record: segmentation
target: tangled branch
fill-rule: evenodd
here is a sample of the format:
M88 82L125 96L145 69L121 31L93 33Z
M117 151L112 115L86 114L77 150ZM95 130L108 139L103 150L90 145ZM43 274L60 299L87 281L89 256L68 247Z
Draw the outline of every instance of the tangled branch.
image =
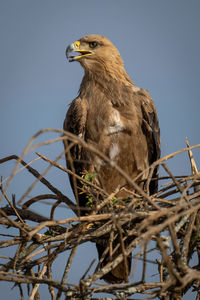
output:
M21 299L24 299L25 285L27 285L29 292L29 299L40 299L39 285L44 285L48 287L49 298L59 300L62 296L66 299L101 299L105 293L114 299L128 299L142 293L146 299L180 299L192 288L198 300L200 296L200 175L194 159L192 150L200 147L200 145L190 147L187 140L187 148L178 151L162 158L150 166L149 177L146 184L150 183L154 169L158 164L165 174L159 178L159 191L151 196L137 185L135 180L131 178L118 166L110 159L76 136L59 130L45 129L37 133L30 141L20 157L14 155L0 159L0 164L6 164L12 160L16 160L16 165L9 178L2 178L0 186L2 203L0 211L0 222L4 228L5 233L0 235L7 238L0 241L0 248L16 247L12 257L1 256L0 280L11 282L18 286ZM39 147L62 141L64 138L75 144L79 144L101 158L104 162L117 170L133 188L132 197L126 201L116 199L116 195L119 191L120 187L110 195L88 178L79 176L57 162L65 153L60 154L53 160L40 153L36 153L37 158L27 164L24 160L25 155ZM78 213L80 207L65 195L46 178L46 174L52 167L60 171L65 177L67 172L83 183L83 187L92 200L92 205L87 207L88 213L84 216L80 217ZM82 276L78 274L76 283L71 283L69 274L78 248L89 241L94 243L100 239L107 239L108 245L102 258L109 252L113 259L102 267L101 262L97 263L93 260ZM130 253L133 253L133 266L131 275L123 284L105 284L99 280L122 261L126 263L126 259ZM27 186L22 196L16 203L15 196L10 199L10 184L18 172L29 172L34 178L33 184ZM192 173L184 176L174 176L166 163L171 157L175 160L178 154L188 152ZM45 217L38 212L33 212L30 206L45 200L51 207L49 217ZM60 280L56 280L52 265L63 252L67 253L65 264L60 272ZM70 209L76 216L64 219L55 219L55 210L61 206ZM44 133L52 131L63 135L54 139L40 143L33 144L38 137ZM49 194L43 194L28 198L31 192L39 182L49 190ZM46 168L42 174L30 165L40 160ZM12 228L18 229L18 234L9 234ZM195 255L197 263L193 266L192 259ZM94 199L97 192L101 197ZM119 243L113 243L118 236ZM19 169L20 165L24 166Z

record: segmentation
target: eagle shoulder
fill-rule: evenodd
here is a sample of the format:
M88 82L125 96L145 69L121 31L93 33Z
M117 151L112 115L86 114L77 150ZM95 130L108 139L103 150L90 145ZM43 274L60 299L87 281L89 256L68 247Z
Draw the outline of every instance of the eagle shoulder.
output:
M143 122L144 132L146 128L146 132L147 138L151 140L154 146L155 156L156 157L152 157L152 159L151 163L159 158L160 158L160 130L159 123L157 115L157 113L155 105L147 90L142 90L142 98L141 105L143 116Z

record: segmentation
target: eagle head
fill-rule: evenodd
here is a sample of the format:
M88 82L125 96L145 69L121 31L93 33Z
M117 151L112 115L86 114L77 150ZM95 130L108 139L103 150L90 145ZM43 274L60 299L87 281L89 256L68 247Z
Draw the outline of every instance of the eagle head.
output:
M74 42L67 47L66 51L66 55L69 61L69 62L78 61L82 66L86 70L96 70L97 67L101 67L105 69L110 69L111 66L119 66L123 67L123 62L119 52L109 39L103 36L97 35L88 35Z

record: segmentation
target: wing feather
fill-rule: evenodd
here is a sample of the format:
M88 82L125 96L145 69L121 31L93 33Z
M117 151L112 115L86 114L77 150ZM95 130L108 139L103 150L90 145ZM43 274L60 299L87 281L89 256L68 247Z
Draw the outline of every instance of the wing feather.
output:
M72 101L66 115L63 126L63 129L72 133L84 139L87 114L87 101L79 97ZM81 162L83 149L78 143L70 148L70 152L65 152L67 167L81 177L84 169L84 164ZM80 187L81 183L76 181L76 180L73 176L69 176L71 185L78 202L80 206L85 206L85 201L84 197L78 196L77 187ZM65 151L69 146L69 141L64 139L64 143Z
M148 146L149 165L153 164L152 163L160 158L160 130L159 123L156 110L155 105L148 92L148 91L141 89L139 93L141 96L141 105L142 113L143 117L142 128L147 140ZM149 189L150 189L150 194L152 194L156 192L157 191L158 183L156 180L152 180L154 181L151 181ZM153 174L153 178L157 178L158 176L158 168L156 168Z

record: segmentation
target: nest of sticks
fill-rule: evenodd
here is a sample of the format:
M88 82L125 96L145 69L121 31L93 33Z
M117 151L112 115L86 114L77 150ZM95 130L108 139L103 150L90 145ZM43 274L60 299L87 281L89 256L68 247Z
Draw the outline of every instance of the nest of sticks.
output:
M143 295L143 299L181 299L189 290L194 292L196 299L200 299L200 173L197 168L193 155L192 150L200 147L200 144L190 147L188 141L186 148L161 158L151 166L147 187L154 169L158 165L164 175L159 178L159 189L157 193L151 196L139 188L126 203L113 201L118 190L109 195L98 187L89 179L73 174L78 180L82 180L84 189L91 195L95 205L89 210L88 215L80 217L78 213L79 209L78 205L65 195L51 182L45 176L51 168L57 169L65 178L67 173L73 173L58 162L65 155L64 151L52 160L40 153L36 152L37 158L46 167L42 173L32 167L36 159L28 163L24 161L25 155L44 145L60 142L66 139L87 149L92 151L107 163L118 170L134 188L136 184L128 175L108 158L76 136L60 130L44 129L37 133L30 141L20 157L14 155L0 159L0 164L6 164L11 160L15 160L16 164L10 176L6 178L2 177L0 186L2 202L0 210L1 236L0 247L9 250L12 246L12 257L0 256L1 261L0 270L0 280L12 282L17 289L22 300L28 292L28 299L40 299L40 285L46 286L46 298L55 300L64 299L137 299L138 295ZM92 259L85 271L76 275L76 282L71 282L70 277L73 260L77 259L76 252L80 245L90 242L95 242L105 238L108 244L105 254L109 251L113 254L117 251L118 255L113 257L105 266L101 268L101 262ZM107 284L99 279L126 258L131 252L133 261L131 274L124 284ZM169 159L173 158L174 162L180 153L188 153L191 170L190 174L183 176L174 176L167 165ZM32 174L33 182L28 186L21 185L23 196L17 200L14 192L10 190L10 184L18 172L27 172ZM45 200L51 206L49 217L41 215L39 211L32 211L32 205ZM76 216L60 219L55 217L55 212L61 205L71 210ZM30 193L38 182L48 189L49 193L30 197ZM57 259L64 251L66 255L63 259L63 270L59 269L60 280L55 280L55 268ZM56 132L57 137L47 141L36 143L38 137L47 132ZM102 201L95 201L96 189L101 196ZM117 236L119 243L114 243Z

